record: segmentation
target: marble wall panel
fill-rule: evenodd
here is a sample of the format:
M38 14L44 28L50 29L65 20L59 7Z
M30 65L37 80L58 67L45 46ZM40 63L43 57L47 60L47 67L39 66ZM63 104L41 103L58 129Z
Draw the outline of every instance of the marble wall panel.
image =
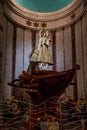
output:
M32 44L31 35L31 31L27 30L25 30L24 33L24 69L26 72L30 63L30 60L29 60L32 50Z
M23 55L25 54L23 54L24 50L24 36L23 38L24 34L24 30L20 28L17 28L17 33L16 46L16 61L15 65L16 63L15 67L16 65L15 72L15 78L18 78L19 74L21 74L23 70L24 66L23 63L24 63L23 59L24 61L23 57L24 59Z
M69 26L67 27L65 27L64 32L64 47L65 61L65 70L73 68L72 67L72 47L71 34L71 27Z
M13 26L9 21L7 24L7 30L5 31L7 31L6 35L5 50L5 71L4 75L5 73L4 77L5 75L4 86L5 84L4 93L4 98L6 99L10 97L11 95L11 87L10 87L6 84L12 80L12 49L13 35Z
M82 49L83 53L83 69L84 83L84 92L86 99L87 97L87 13L82 19L82 47L83 51Z
M3 20L3 25L4 23L3 30L3 35L2 40L3 38L2 51L2 69L1 73L2 73L1 79L2 85L1 83L2 89L2 97L4 100L4 95L5 83L4 85L5 79L5 74L6 68L5 70L6 64L6 47L7 41L6 43L7 35L7 21L4 17Z
M64 56L65 67L64 65L65 68L63 69L67 70L72 68L72 43L71 36L72 38L71 33L71 27L69 26L67 27L65 27L64 30L64 50L65 58ZM73 86L69 85L66 90L66 95L68 96L73 97Z
M82 34L82 24L80 19L75 25L75 36L76 42L75 40L76 44L76 62L79 66L80 64L80 69L81 70L77 71L77 82L78 94L78 98L84 95L84 76L83 63L84 65L83 56L83 49Z
M18 27L17 30L16 43L16 53L15 66L15 78L19 78L18 77L22 72L24 69L24 30L22 28ZM21 97L19 96L23 93L23 89L19 88L15 88L14 93L17 97Z
M64 43L63 30L61 29L62 30L58 30L56 33L56 70L59 71L63 71L64 69Z
M63 71L64 71L65 67L63 66L65 66L64 57L65 57L64 50L64 30L62 29L58 30L56 32L56 70L60 72ZM64 93L59 97L61 98L65 96L65 93Z

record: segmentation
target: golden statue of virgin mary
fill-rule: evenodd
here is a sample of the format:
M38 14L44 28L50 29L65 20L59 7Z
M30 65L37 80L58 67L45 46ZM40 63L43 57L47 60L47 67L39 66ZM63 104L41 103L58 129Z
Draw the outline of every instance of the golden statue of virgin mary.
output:
M30 60L30 62L35 62L42 63L53 64L52 55L51 56L51 51L50 42L51 44L50 33L46 30L40 30L39 33L39 38L38 47L33 51L35 52L31 55Z

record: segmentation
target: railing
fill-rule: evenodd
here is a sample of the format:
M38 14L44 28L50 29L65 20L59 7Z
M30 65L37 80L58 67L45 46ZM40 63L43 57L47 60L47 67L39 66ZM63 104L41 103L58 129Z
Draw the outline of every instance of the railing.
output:
M1 102L0 105L0 130L43 130L42 127L43 125L40 124L46 124L45 130L49 129L47 124L52 125L56 122L57 126L56 130L81 130L82 127L84 127L84 130L86 130L85 122L84 124L82 124L83 122L81 121L85 120L86 122L87 118L87 104L83 105L81 109L80 110L76 107L76 103L75 106L72 101L70 102L68 102L70 106L66 107L66 105L64 106L61 101L59 103L59 99L57 97L53 97L51 98L50 98L41 104L39 105L34 105L30 102L28 102L20 101L20 107L17 109L20 109L20 113L18 115L14 116L12 115L12 111L8 112L10 113L5 113L9 111L9 107L10 108L14 106L11 104L7 105L7 107L6 108L6 104L8 101ZM23 114L26 113L27 113L26 117L29 116L29 119L27 123L25 123L25 119L23 118ZM26 104L30 105L27 107L30 107L26 110L24 105L26 105ZM15 104L14 107L16 107ZM3 112L2 110L3 107Z

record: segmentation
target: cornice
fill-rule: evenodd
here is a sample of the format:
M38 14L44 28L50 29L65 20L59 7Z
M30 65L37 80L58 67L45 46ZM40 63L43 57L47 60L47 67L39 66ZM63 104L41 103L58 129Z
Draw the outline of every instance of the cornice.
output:
M7 2L6 2L10 9L11 10L16 14L24 18L25 18L37 21L48 21L46 22L57 20L63 18L67 16L77 9L82 3L82 0L77 1L79 0L74 0L73 2L63 9L53 12L49 13L44 13L34 12L24 8L17 3L16 2L15 0L7 0Z
M35 21L36 22L39 24L39 28L38 26L39 29L41 25L44 21L46 23L47 27L47 28L52 29L58 28L66 25L70 24L80 17L83 13L84 11L84 7L83 0L75 0L70 4L68 6L61 10L50 13L44 13L34 12L26 9L22 7L15 2L15 0L7 0L7 1L4 5L4 11L7 16L15 22L29 28L33 29L37 28L34 25ZM31 23L31 25L27 25L26 22L26 21L30 21ZM76 15L75 16L75 17L72 16Z

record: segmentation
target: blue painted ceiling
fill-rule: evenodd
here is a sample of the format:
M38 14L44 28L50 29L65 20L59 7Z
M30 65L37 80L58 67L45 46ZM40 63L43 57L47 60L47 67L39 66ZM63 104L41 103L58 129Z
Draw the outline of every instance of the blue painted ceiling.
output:
M52 12L62 9L71 3L73 0L16 0L17 3L27 9L35 12L45 13Z

